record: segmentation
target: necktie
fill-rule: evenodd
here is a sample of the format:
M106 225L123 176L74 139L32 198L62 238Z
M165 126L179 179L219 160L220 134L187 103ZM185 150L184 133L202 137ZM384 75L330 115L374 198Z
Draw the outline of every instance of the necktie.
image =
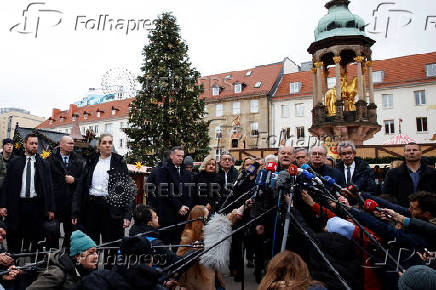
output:
M347 184L351 184L351 172L350 167L347 167Z
M68 167L68 157L66 156L64 156L64 159L65 167Z
M28 157L27 161L26 170L26 187L25 196L26 198L30 198L30 194L31 178L31 157Z

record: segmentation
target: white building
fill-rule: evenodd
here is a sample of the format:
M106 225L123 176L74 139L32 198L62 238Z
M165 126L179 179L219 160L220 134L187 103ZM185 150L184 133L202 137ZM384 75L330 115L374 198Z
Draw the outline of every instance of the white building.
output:
M419 143L434 143L436 134L436 52L413 55L389 59L373 61L373 73L375 93L375 102L377 106L377 119L382 128L373 138L364 142L365 145L371 145L382 144L395 135L401 133L414 139ZM279 146L279 137L285 134L287 140L285 144L303 146L314 144L315 140L308 131L312 124L312 71L304 71L284 75L278 88L272 99L271 109L272 115L272 133L277 139L276 145ZM355 70L350 68L348 79L354 78ZM331 87L333 82L328 81L328 87ZM365 79L368 80L367 72Z
M122 129L127 127L128 123L129 106L133 98L128 99L112 101L99 104L80 107L79 106L71 104L68 110L64 111L54 108L52 112L52 116L47 120L36 127L70 134L72 129L73 121L78 120L80 129L83 136L86 136L87 129L95 133L97 138L101 133L109 133L113 135L113 144L115 149L118 154L124 155L128 152L127 143L127 137Z

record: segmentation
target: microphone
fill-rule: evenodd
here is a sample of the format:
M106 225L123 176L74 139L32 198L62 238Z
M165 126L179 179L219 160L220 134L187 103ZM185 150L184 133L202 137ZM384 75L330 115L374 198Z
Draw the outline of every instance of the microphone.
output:
M291 178L289 173L287 170L283 170L279 172L275 181L275 188L279 189L287 188L289 184Z
M293 164L290 164L289 168L288 166L288 172L290 175L291 176L295 176L303 172L303 170L302 169L297 167L297 166Z
M251 198L249 199L254 200L255 200L258 195L260 189L265 187L266 182L267 172L265 169L261 169L258 173L255 180L255 190Z
M364 208L369 211L371 212L376 211L380 213L381 213L385 214L388 218L392 219L392 216L383 211L380 207L379 209L378 203L375 201L370 199L366 199L364 203Z
M239 174L238 177L233 184L233 188L234 187L241 185L243 181L247 178L247 176L251 175L260 167L260 163L259 162L255 162L255 163L246 168L246 170L242 170Z
M322 186L324 186L323 181L326 182L321 175L316 172L307 164L303 164L301 167L302 169L308 171L306 172L310 174L314 177L309 177L309 175L307 174L305 175L308 179L313 180L319 185Z
M337 189L335 190L341 191L342 189L342 187L336 183L335 179L329 176L325 176L320 178L322 179L328 184L334 187L335 188Z
M267 174L265 183L270 185L272 174L276 172L278 166L276 162L268 162L267 165Z

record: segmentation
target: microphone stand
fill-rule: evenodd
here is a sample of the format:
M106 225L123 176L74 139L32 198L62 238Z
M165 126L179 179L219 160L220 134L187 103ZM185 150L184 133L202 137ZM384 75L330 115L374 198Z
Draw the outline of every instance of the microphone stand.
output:
M287 209L284 226L283 234L283 238L281 248L281 252L283 252L284 251L286 247L289 229L290 219L290 211L294 193L295 189L295 176L292 176L291 179L291 185L289 193L290 197Z

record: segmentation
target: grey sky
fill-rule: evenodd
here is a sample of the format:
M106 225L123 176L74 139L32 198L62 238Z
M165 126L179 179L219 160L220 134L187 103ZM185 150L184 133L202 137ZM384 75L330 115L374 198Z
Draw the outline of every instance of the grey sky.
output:
M181 33L190 48L189 53L193 65L204 75L248 68L258 65L276 62L288 57L298 64L312 59L306 50L313 40L313 31L318 21L327 11L323 6L328 1L288 1L235 0L209 1L172 1L168 0L154 1L133 0L127 1L41 0L46 5L39 5L38 12L28 16L27 31L32 33L24 34L22 11L33 1L3 0L0 16L0 107L18 107L28 110L33 114L48 117L53 107L67 109L68 105L83 98L90 87L100 87L102 77L110 68L119 67L127 68L137 75L142 61L142 48L147 40L147 30L135 30L126 35L125 30L109 31L107 24L105 31L87 30L82 22L107 14L113 19L135 19L154 19L163 11L173 11L181 28ZM410 54L434 51L436 47L436 2L432 0L395 0L380 6L377 25L375 30L373 12L379 4L389 1L369 0L353 0L350 5L350 10L364 18L368 24L366 34L377 41L373 48L373 59L382 59ZM38 34L36 39L32 27L36 27L36 15L40 15ZM386 20L390 17L388 30L386 38ZM75 31L77 15L80 21ZM401 9L406 11L388 11Z

